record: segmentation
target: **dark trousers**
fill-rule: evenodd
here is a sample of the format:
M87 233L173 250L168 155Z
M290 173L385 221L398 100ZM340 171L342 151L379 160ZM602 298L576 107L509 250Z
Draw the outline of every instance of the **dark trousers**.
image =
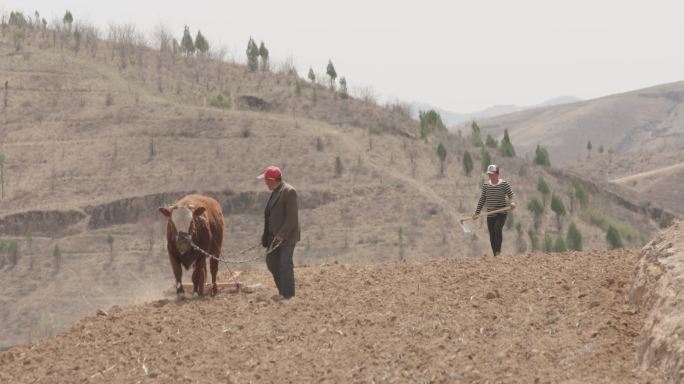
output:
M266 257L267 267L273 276L275 283L280 295L286 298L292 298L295 294L295 286L293 264L294 245L280 246Z
M503 228L508 214L497 214L487 217L487 224L489 232L491 246L494 256L500 255L503 238Z

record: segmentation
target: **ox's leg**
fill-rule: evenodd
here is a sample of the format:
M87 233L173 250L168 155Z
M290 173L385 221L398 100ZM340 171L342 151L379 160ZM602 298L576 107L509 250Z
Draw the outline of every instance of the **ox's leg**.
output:
M218 269L218 265L219 263L217 259L211 258L210 261L210 270L211 274L212 288L211 295L213 296L217 294L218 292L216 281Z
M223 236L223 221L220 219L218 227L215 232L212 243L213 247L211 254L216 255L217 258L221 257L222 244ZM218 290L216 282L219 263L217 259L211 257L210 262L210 268L212 280L212 296L217 294ZM239 290L240 287L235 287Z
M206 267L205 256L200 256L195 263L195 267L194 269L192 278L194 291L197 295L202 296L204 295L204 288L206 281Z
M184 296L184 290L182 284L182 267L179 260L176 256L169 253L169 257L172 268L176 282L176 286L177 296Z

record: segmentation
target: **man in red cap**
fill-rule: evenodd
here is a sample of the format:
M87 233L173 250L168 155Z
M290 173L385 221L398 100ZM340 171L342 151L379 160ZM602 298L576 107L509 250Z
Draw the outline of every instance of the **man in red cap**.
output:
M295 245L300 239L300 229L298 219L298 201L296 189L283 181L281 170L275 166L269 166L256 178L264 180L271 193L265 209L265 223L262 238L262 245L268 249L273 249L266 257L267 266L273 277L280 295L274 296L273 300L289 299L295 295L295 288L293 264L293 256Z

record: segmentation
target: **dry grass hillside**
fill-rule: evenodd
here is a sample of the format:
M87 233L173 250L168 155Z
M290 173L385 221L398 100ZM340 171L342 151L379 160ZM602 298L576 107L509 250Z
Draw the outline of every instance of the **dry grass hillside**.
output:
M666 208L680 217L684 217L684 206L682 205L680 187L684 178L684 156L681 151L653 151L655 152L631 153L609 155L605 153L601 154L594 154L591 158L571 164L570 168L583 175L590 175L594 178L608 179L609 182L614 183L639 194L643 200L649 201Z
M514 137L521 154L533 157L536 146L540 143L550 151L552 164L564 165L570 162L584 159L588 156L587 145L588 141L592 142L592 154L596 155L601 145L606 152L611 151L617 154L659 151L680 151L684 146L684 88L684 82L677 82L591 100L556 106L537 108L479 121L482 131L497 136L502 136L505 128Z
M571 104L539 108L479 121L483 134L501 137L507 128L521 154L532 160L537 145L541 145L549 150L552 165L569 169L588 178L613 182L636 193L641 200L657 206L665 207L681 216L684 212L680 200L680 191L684 185L682 169L676 165L684 163L684 123L682 111L684 107L684 82L678 82ZM463 126L462 131L469 132L471 128ZM588 150L588 141L593 145Z
M462 233L457 219L473 212L483 178L480 150L458 135L438 132L424 140L418 138L419 126L402 107L378 106L370 100L344 99L319 85L310 85L292 73L250 72L244 66L203 58L187 58L136 45L132 51L122 50L121 42L98 40L76 51L73 40L59 31L24 29L21 47L16 47L17 28L4 26L0 40L0 80L7 83L7 106L0 115L0 152L2 156L2 198L0 202L0 278L5 284L0 300L0 346L24 343L65 329L73 322L94 309L156 299L173 282L165 251L163 221L156 208L193 191L219 198L226 217L224 257L251 257L236 252L258 242L262 223L260 218L268 192L254 177L269 163L282 166L286 179L300 191L302 238L296 252L297 266L336 262L372 262L440 256L457 257L479 256L489 252L486 229L479 221L471 237ZM652 235L661 212L657 206L645 207L600 184L556 170L543 169L520 158L505 159L490 151L518 195L519 206L505 231L504 253L510 255L532 251L530 231L542 246L545 237L556 242L565 236L571 221L581 230L584 250L606 249L605 231L611 224L619 229L627 247L639 247ZM535 186L542 176L567 207L560 229L548 202L539 227L536 231L526 202L540 195ZM474 155L475 171L467 177L461 163L465 150ZM444 175L434 150L441 141L448 152ZM579 184L589 199L582 205L572 196ZM230 102L216 104L218 91ZM522 140L512 133L514 145ZM246 267L264 269L259 263Z

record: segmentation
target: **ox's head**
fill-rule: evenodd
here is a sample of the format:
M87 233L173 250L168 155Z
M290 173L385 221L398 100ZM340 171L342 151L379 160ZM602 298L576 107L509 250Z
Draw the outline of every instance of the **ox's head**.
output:
M159 210L163 215L169 218L175 230L171 237L175 243L176 247L181 254L187 253L191 247L192 235L194 231L194 218L200 216L205 211L205 207L195 207L191 205L178 206L174 205L169 207L160 207Z

